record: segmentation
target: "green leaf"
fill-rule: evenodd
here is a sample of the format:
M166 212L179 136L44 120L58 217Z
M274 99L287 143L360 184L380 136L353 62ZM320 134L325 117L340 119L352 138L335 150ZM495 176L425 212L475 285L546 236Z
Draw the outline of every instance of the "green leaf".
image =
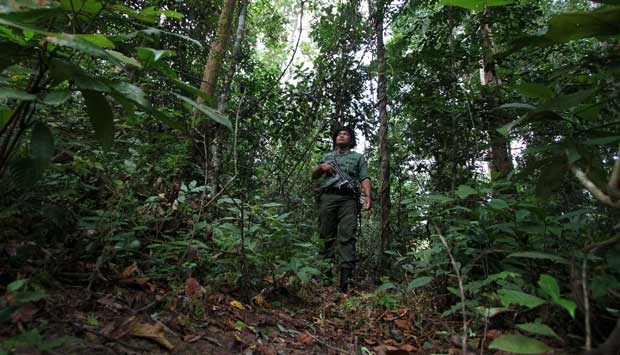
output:
M29 280L29 279L25 278L27 279L22 279L16 280L7 285L7 291L10 292L16 292L22 288Z
M562 307L567 310L570 315L574 318L575 316L576 304L573 300L561 298L560 299L554 300L554 303Z
M378 287L375 291L375 294L391 289L395 289L396 287L394 283L390 282L386 283L384 283Z
M556 279L551 276L547 274L542 274L538 280L538 284L545 293L550 296L552 300L557 300L560 296L560 288L558 284Z
M85 99L88 113L95 131L95 136L102 145L103 147L108 148L112 145L114 138L114 129L113 114L110 106L106 98L100 92L89 90L83 90L82 93Z
M516 325L517 328L530 333L540 335L554 337L560 340L560 338L555 332L555 331L548 326L544 324L540 323L525 323L521 324Z
M139 14L148 18L152 18L156 20L159 20L160 15L163 15L167 17L176 19L180 19L184 17L184 15L178 12L169 10L159 10L154 7L155 6L151 6L143 9L144 10L139 11Z
M531 104L514 102L512 103L503 104L498 108L505 109L519 109L530 110L534 110L537 108Z
M509 334L507 335L502 335L492 341L488 348L492 349L505 351L517 354L539 354L548 352L554 350L540 341L523 335L515 334Z
M620 141L620 136L607 136L609 137L604 137L589 139L584 142L584 144L591 145L605 145L613 143Z
M460 185L456 191L457 196L462 199L463 199L471 195L473 195L477 194L477 191L469 186L467 185Z
M152 108L151 102L146 98L146 95L142 89L130 83L123 81L116 81L109 85L112 89L120 94L124 97L143 108L147 110L151 110Z
M232 131L232 125L229 119L212 108L202 104L200 104L193 100L184 96L177 94L175 94L178 98L187 103L191 106L203 113L209 118L223 125Z
M21 291L23 292L19 292L15 293L14 297L16 302L23 303L32 302L47 298L47 294L45 292L39 291Z
M116 58L110 54L104 49L78 36L64 33L58 34L51 34L46 37L46 41L57 44L57 45L67 47L92 56L107 60L116 65L121 65L121 62Z
M515 88L520 94L524 96L542 99L547 100L553 97L553 90L549 87L543 84L531 83L520 84L515 86Z
M502 288L497 291L500 301L505 308L511 305L519 305L527 307L531 309L539 306L545 303L544 300L536 296L516 290Z
M108 39L105 35L101 34L79 34L81 35L76 35L76 38L79 38L96 46L102 48L107 48L111 49L115 48L115 46L113 42Z
M514 0L441 0L440 3L441 5L456 6L464 8L475 11L483 11L486 7L501 6L510 4L514 2Z
M95 0L61 0L61 4L62 8L69 12L81 13L92 14L97 14L102 8L101 1Z
M557 255L544 253L535 251L528 251L526 252L519 252L510 254L506 257L526 258L539 259L548 260L556 262L565 264L569 264L568 260L562 257Z
M509 137L509 132L516 126L520 124L525 120L527 116L522 116L524 117L520 117L517 119L512 121L497 129L497 132L503 136L507 138Z
M508 209L510 208L508 204L505 200L497 198L494 198L488 203L491 208L499 210Z
M77 74L74 78L76 84L79 89L83 91L88 91L109 92L110 88L105 84L101 81L95 78L85 75L81 75Z
M555 42L566 42L578 39L599 36L615 35L620 33L620 28L617 26L620 21L620 7L611 6L609 7L603 7L590 12L583 12L565 13L553 16L549 19L548 30L544 37Z
M432 201L440 202L444 203L445 202L450 202L454 200L454 199L447 196L446 195L437 193L438 194L432 194L428 196L428 199Z
M121 62L139 69L142 69L142 64L135 59L136 58L129 57L125 55L122 53L112 50L107 50L105 51Z
M33 127L30 145L31 154L34 159L46 163L50 161L53 156L55 148L54 144L54 140L50 130L46 125L38 121Z
M28 93L24 91L13 88L5 87L1 88L0 89L0 97L4 97L4 98L20 100L29 101L36 99L36 95Z
M433 280L433 277L427 276L423 276L425 277L420 277L413 280L408 284L407 289L409 291L416 288L424 286Z
M39 333L37 329L36 329L23 333L22 333L2 341L2 345L9 348L13 348L20 345L32 345L39 346L42 342L43 338Z
M596 89L588 89L565 95L556 97L547 103L545 106L549 108L560 110L565 110L578 105L588 99L596 93Z
M157 62L162 59L174 56L176 52L169 50L159 50L151 48L145 47L137 47L137 53L138 59L147 67L152 64Z
M60 105L65 103L71 95L72 91L70 90L56 90L58 91L53 91L45 95L42 100L45 104L54 106L56 105Z

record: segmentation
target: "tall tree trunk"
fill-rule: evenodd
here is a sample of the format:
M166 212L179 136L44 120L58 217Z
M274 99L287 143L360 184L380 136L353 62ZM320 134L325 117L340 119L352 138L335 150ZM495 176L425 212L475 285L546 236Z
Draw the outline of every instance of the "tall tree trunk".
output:
M503 177L507 175L513 170L513 166L509 139L498 133L496 129L505 123L501 117L495 117L487 112L488 132L490 147L490 164L489 168L491 177L496 173ZM495 48L493 40L492 26L489 22L491 17L488 10L484 14L481 30L483 41L483 48L481 61L480 74L481 85L491 88L501 86L501 79L496 75L495 64L491 59L493 54L495 54ZM499 101L496 95L497 90L487 90L490 94L489 99L489 106L494 107L499 106Z
M389 119L387 109L387 83L385 70L386 64L385 50L383 33L384 29L384 11L385 7L384 0L376 0L375 5L371 4L370 8L374 10L374 27L376 39L377 81L378 116L380 125L378 134L379 144L379 175L378 179L379 189L380 221L379 235L380 247L378 251L379 255L379 262L383 260L384 252L389 245L390 237L389 219L391 206L390 199L390 155L388 143L388 131Z
M208 59L204 69L203 77L200 90L208 95L209 100L208 105L213 106L216 104L215 97L218 79L222 66L224 56L229 43L230 31L236 0L224 0L219 18L215 36L211 46ZM200 144L202 149L207 183L216 190L219 176L220 163L217 139L218 124L207 119L200 127L200 133L204 137L204 141ZM196 100L200 103L205 103L201 96Z

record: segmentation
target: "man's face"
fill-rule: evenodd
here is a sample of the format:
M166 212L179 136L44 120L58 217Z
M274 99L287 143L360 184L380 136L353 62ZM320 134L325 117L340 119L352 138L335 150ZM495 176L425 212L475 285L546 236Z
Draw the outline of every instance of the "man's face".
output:
M351 141L351 136L348 131L347 131L344 130L339 132L336 138L336 145L341 146L346 146L350 145Z

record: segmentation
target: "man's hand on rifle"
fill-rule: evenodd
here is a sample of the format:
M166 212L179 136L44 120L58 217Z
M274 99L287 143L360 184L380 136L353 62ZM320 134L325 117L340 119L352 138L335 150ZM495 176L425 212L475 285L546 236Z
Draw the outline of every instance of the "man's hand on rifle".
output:
M327 163L321 163L320 166L321 170L323 173L332 174L334 173L334 168L331 164Z

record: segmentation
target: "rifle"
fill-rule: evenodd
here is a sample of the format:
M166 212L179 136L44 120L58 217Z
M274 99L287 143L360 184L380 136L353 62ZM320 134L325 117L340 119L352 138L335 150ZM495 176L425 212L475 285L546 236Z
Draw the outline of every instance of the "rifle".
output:
M328 162L333 168L333 169L336 174L332 177L326 180L322 187L324 189L329 188L346 189L351 191L357 194L357 190L353 184L345 175L341 170L335 160Z

